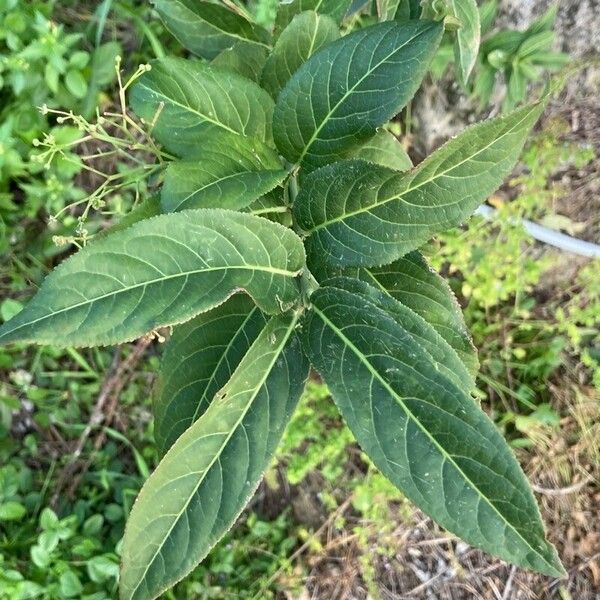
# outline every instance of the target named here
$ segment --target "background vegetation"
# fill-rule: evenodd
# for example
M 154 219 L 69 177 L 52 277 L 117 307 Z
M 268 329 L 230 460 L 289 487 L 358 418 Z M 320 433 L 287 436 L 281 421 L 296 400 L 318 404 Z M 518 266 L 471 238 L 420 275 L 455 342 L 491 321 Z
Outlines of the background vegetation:
M 339 418 L 323 385 L 313 380 L 285 437 L 277 459 L 240 522 L 190 578 L 165 598 L 476 598 L 596 598 L 600 590 L 600 525 L 598 521 L 600 445 L 600 270 L 597 261 L 587 261 L 538 245 L 518 223 L 523 217 L 598 243 L 600 239 L 597 174 L 600 131 L 596 99 L 567 92 L 550 106 L 510 183 L 489 201 L 498 211 L 498 219 L 489 222 L 475 216 L 465 227 L 437 239 L 425 252 L 450 277 L 480 352 L 479 399 L 511 441 L 534 484 L 550 533 L 569 571 L 569 579 L 560 583 L 508 568 L 442 533 L 370 467 Z M 7 320 L 22 307 L 26 294 L 66 253 L 123 216 L 151 193 L 159 172 L 152 158 L 159 155 L 149 133 L 126 112 L 125 93 L 139 66 L 160 55 L 171 42 L 146 2 L 127 0 L 104 1 L 0 0 L 0 319 Z M 148 403 L 161 340 L 143 339 L 112 351 L 14 347 L 0 352 L 0 600 L 80 598 L 90 600 L 115 598 L 120 542 L 133 498 L 156 461 Z M 432 140 L 424 108 L 441 96 L 446 99 L 449 129 L 434 132 L 439 139 L 452 134 L 451 121 L 480 118 L 518 102 L 544 70 L 562 68 L 566 57 L 552 50 L 552 11 L 518 33 L 496 24 L 496 3 L 483 3 L 485 37 L 473 84 L 466 90 L 453 85 L 449 54 L 442 48 L 420 99 L 398 119 L 395 130 L 415 160 Z M 274 1 L 262 0 L 246 4 L 258 21 L 267 25 L 274 18 Z

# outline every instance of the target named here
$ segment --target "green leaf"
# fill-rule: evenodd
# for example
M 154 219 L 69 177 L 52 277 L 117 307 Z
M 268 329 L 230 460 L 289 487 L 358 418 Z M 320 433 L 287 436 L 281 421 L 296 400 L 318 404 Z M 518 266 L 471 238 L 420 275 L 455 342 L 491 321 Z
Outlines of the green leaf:
M 459 305 L 447 282 L 429 266 L 421 254 L 415 251 L 386 266 L 365 268 L 358 269 L 358 276 L 363 280 L 386 293 L 412 310 L 428 322 L 437 332 L 457 353 L 474 379 L 479 367 L 476 350 L 473 345 Z
M 481 36 L 480 19 L 479 11 L 475 0 L 451 0 L 451 5 L 454 16 L 460 20 L 461 26 L 455 34 L 454 48 L 455 62 L 458 68 L 459 81 L 465 86 L 477 60 Z
M 546 540 L 538 509 L 527 482 L 512 452 L 492 422 L 476 405 L 470 396 L 439 371 L 428 354 L 402 324 L 362 297 L 336 288 L 321 287 L 311 296 L 313 307 L 302 327 L 304 346 L 312 363 L 322 376 L 356 439 L 382 473 L 425 512 L 443 526 L 471 544 L 512 563 L 553 576 L 565 574 L 553 548 Z
M 92 243 L 65 261 L 47 277 L 38 293 L 17 316 L 0 327 L 0 343 L 26 341 L 61 346 L 109 345 L 130 340 L 158 327 L 184 322 L 221 303 L 237 291 L 245 290 L 263 311 L 270 314 L 277 313 L 295 303 L 299 296 L 297 277 L 304 266 L 304 251 L 300 239 L 290 230 L 260 217 L 217 209 L 202 209 L 164 215 L 149 219 Z
M 72 571 L 66 571 L 59 577 L 60 587 L 60 593 L 66 598 L 73 598 L 77 597 L 81 598 L 83 591 L 83 587 L 76 574 Z
M 514 68 L 510 70 L 508 75 L 507 92 L 503 105 L 503 109 L 506 111 L 511 110 L 518 104 L 526 98 L 528 81 L 517 63 Z
M 475 96 L 479 98 L 479 109 L 483 110 L 489 103 L 495 88 L 497 71 L 488 64 L 483 63 L 478 69 L 478 73 L 475 79 L 473 92 Z
M 70 69 L 65 76 L 65 84 L 68 90 L 75 98 L 80 99 L 84 98 L 87 92 L 87 81 L 80 71 L 75 69 Z
M 52 93 L 56 94 L 58 92 L 59 80 L 59 73 L 55 67 L 52 63 L 48 62 L 45 66 L 45 80 L 46 84 Z
M 413 166 L 410 158 L 397 138 L 391 133 L 384 129 L 380 129 L 372 138 L 356 149 L 352 151 L 348 158 L 354 158 L 363 160 L 367 162 L 384 166 L 399 171 L 404 171 L 409 170 Z
M 410 9 L 410 19 L 417 19 L 421 18 L 422 14 L 422 9 L 421 0 L 405 0 L 408 2 Z
M 379 21 L 386 21 L 394 19 L 401 21 L 409 20 L 410 16 L 410 7 L 407 0 L 376 0 L 376 8 Z
M 379 127 L 400 111 L 416 91 L 434 54 L 442 34 L 442 26 L 438 23 L 415 21 L 402 24 L 388 22 L 375 25 L 351 33 L 321 49 L 299 68 L 280 93 L 274 110 L 273 125 L 276 145 L 287 160 L 302 165 L 309 170 L 340 158 L 351 149 L 374 135 Z
M 156 9 L 160 15 L 167 28 L 183 46 L 198 56 L 209 59 L 216 57 L 220 52 L 232 46 L 240 40 L 265 45 L 269 42 L 269 36 L 266 31 L 220 4 L 198 0 L 153 0 Z
M 479 9 L 480 17 L 480 28 L 482 36 L 487 33 L 491 29 L 493 24 L 496 19 L 498 10 L 498 4 L 497 0 L 487 0 L 481 4 Z
M 272 138 L 271 129 L 273 102 L 269 94 L 253 82 L 232 72 L 198 62 L 175 58 L 167 58 L 153 62 L 151 71 L 143 75 L 133 87 L 130 99 L 131 106 L 138 116 L 149 122 L 157 121 L 152 134 L 171 152 L 184 157 L 198 149 L 206 136 L 225 131 L 257 138 L 268 143 Z
M 293 227 L 290 208 L 286 203 L 283 188 L 278 187 L 253 203 L 245 212 L 249 212 L 251 214 L 263 216 L 281 224 L 287 227 Z
M 338 277 L 324 282 L 323 286 L 344 290 L 364 299 L 368 303 L 378 307 L 401 325 L 420 347 L 424 349 L 429 355 L 431 362 L 435 365 L 435 369 L 440 371 L 458 387 L 470 392 L 475 386 L 475 381 L 456 352 L 432 326 L 414 310 L 400 302 L 380 289 L 376 288 L 364 281 L 348 277 Z
M 8 321 L 19 313 L 23 308 L 23 304 L 15 299 L 7 298 L 0 303 L 0 318 L 4 321 Z
M 238 42 L 233 46 L 223 51 L 217 56 L 213 60 L 211 64 L 219 68 L 231 71 L 258 83 L 260 79 L 268 54 L 268 48 L 247 42 Z
M 14 521 L 21 520 L 25 516 L 27 512 L 25 507 L 21 503 L 14 501 L 7 501 L 0 504 L 0 521 Z
M 71 571 L 67 571 L 62 573 L 59 579 L 60 585 L 60 591 L 63 596 L 67 598 L 81 597 L 84 589 L 80 581 L 75 572 Z
M 508 55 L 515 53 L 523 40 L 525 39 L 524 32 L 516 30 L 501 30 L 484 41 L 481 45 L 481 51 L 482 55 L 487 57 L 489 54 L 495 51 L 500 51 Z
M 548 9 L 541 17 L 537 19 L 529 26 L 525 32 L 525 37 L 529 37 L 530 35 L 534 35 L 543 31 L 549 31 L 553 29 L 558 9 L 558 4 L 553 4 Z
M 342 21 L 350 6 L 352 0 L 293 0 L 290 2 L 281 2 L 279 5 L 275 25 L 275 34 L 278 35 L 287 27 L 295 16 L 305 11 L 313 11 L 319 14 L 328 16 L 338 23 Z
M 224 304 L 175 328 L 165 350 L 159 375 L 154 389 L 154 437 L 160 453 L 164 454 L 184 431 L 188 429 L 207 409 L 216 393 L 226 384 L 251 345 L 265 326 L 267 321 L 264 315 L 246 295 L 235 295 Z
M 255 490 L 265 469 L 269 463 L 303 388 L 308 372 L 308 366 L 295 333 L 298 316 L 287 314 L 272 318 L 242 360 L 229 381 L 202 415 L 173 445 L 142 489 L 128 521 L 123 546 L 123 563 L 120 588 L 121 600 L 146 600 L 155 598 L 194 568 L 233 524 Z
M 93 53 L 92 62 L 92 81 L 95 86 L 100 87 L 106 86 L 113 82 L 116 77 L 116 69 L 115 65 L 116 57 L 123 52 L 119 43 L 112 41 L 98 46 Z
M 296 71 L 307 59 L 322 47 L 339 38 L 339 29 L 335 21 L 325 15 L 320 15 L 312 11 L 308 11 L 297 15 L 281 34 L 271 54 L 267 60 L 262 74 L 261 85 L 270 93 L 273 98 L 277 98 L 281 90 Z
M 305 243 L 309 257 L 336 266 L 370 266 L 387 264 L 420 246 L 437 233 L 460 224 L 498 187 L 514 166 L 529 132 L 543 111 L 544 103 L 539 102 L 524 107 L 512 113 L 472 126 L 443 146 L 410 172 L 402 173 L 356 160 L 339 162 L 322 168 L 306 177 L 294 205 L 295 222 L 308 236 Z
M 520 60 L 538 52 L 551 51 L 554 38 L 554 33 L 551 31 L 543 31 L 541 32 L 527 37 L 519 47 L 518 52 L 518 56 Z
M 234 210 L 241 210 L 280 184 L 287 175 L 275 151 L 258 141 L 236 135 L 225 135 L 221 134 L 210 139 L 203 139 L 201 148 L 193 154 L 193 160 L 171 162 L 167 169 L 161 195 L 161 204 L 163 212 L 172 212 L 193 208 L 224 208 Z

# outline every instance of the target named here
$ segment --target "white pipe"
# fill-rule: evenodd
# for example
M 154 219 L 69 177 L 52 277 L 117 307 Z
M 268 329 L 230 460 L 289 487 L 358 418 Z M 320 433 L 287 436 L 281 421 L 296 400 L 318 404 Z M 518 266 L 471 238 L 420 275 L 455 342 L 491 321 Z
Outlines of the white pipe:
M 578 239 L 554 230 L 539 225 L 531 221 L 523 219 L 511 219 L 511 223 L 522 225 L 527 232 L 537 240 L 553 246 L 562 250 L 590 258 L 600 258 L 600 245 Z M 497 210 L 490 206 L 485 204 L 479 207 L 474 213 L 488 220 L 492 219 L 496 216 Z

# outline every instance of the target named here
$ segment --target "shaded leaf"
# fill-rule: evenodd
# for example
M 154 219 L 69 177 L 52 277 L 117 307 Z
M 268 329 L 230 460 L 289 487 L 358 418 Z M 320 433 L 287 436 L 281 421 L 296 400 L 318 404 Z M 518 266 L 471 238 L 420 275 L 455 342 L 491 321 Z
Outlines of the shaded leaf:
M 266 62 L 262 75 L 261 85 L 270 93 L 273 98 L 277 98 L 281 90 L 296 71 L 307 59 L 322 47 L 339 38 L 339 29 L 335 21 L 325 15 L 320 15 L 312 11 L 308 11 L 297 15 L 281 34 L 272 52 Z
M 181 434 L 185 431 L 205 412 L 216 393 L 226 384 L 255 339 L 265 326 L 268 320 L 246 295 L 235 295 L 224 304 L 185 323 L 176 327 L 166 347 L 154 391 L 154 437 L 161 456 L 169 449 Z
M 223 51 L 213 59 L 211 64 L 217 67 L 231 71 L 258 83 L 268 55 L 268 48 L 255 44 L 244 42 L 238 42 L 233 46 Z
M 131 106 L 138 116 L 149 122 L 157 121 L 152 131 L 155 138 L 170 151 L 179 156 L 194 153 L 202 144 L 204 138 L 224 131 L 254 137 L 264 141 L 272 140 L 271 129 L 273 101 L 266 91 L 253 82 L 232 72 L 195 61 L 173 58 L 166 58 L 152 62 L 152 70 L 143 75 L 133 87 L 130 97 Z
M 512 452 L 493 423 L 476 405 L 470 396 L 439 371 L 428 354 L 401 323 L 361 297 L 340 289 L 321 287 L 312 296 L 313 308 L 308 315 L 302 329 L 304 347 L 312 363 L 324 379 L 356 439 L 382 473 L 425 512 L 443 526 L 469 543 L 515 564 L 553 576 L 560 576 L 564 573 L 554 549 L 546 540 L 537 505 L 526 480 Z
M 410 16 L 410 7 L 407 0 L 376 0 L 376 8 L 379 21 L 385 21 L 395 19 L 399 21 L 409 20 Z
M 460 28 L 455 32 L 454 49 L 455 63 L 457 67 L 459 81 L 465 86 L 477 60 L 481 36 L 479 9 L 475 0 L 451 0 L 451 6 L 454 14 L 459 20 L 461 24 Z
M 280 2 L 278 9 L 275 25 L 275 34 L 278 35 L 286 28 L 295 16 L 305 11 L 313 11 L 319 14 L 328 16 L 338 23 L 340 23 L 348 11 L 352 0 L 293 0 L 290 2 Z
M 397 138 L 391 133 L 384 129 L 380 129 L 372 138 L 356 149 L 351 152 L 349 158 L 354 158 L 380 165 L 399 171 L 405 171 L 413 167 L 412 161 Z
M 287 227 L 292 227 L 291 211 L 285 200 L 283 188 L 278 187 L 253 203 L 246 211 L 252 214 L 262 216 L 279 223 Z
M 290 230 L 260 217 L 217 209 L 204 209 L 154 217 L 92 243 L 65 261 L 48 276 L 37 294 L 18 315 L 0 327 L 0 343 L 27 341 L 62 346 L 106 345 L 130 340 L 158 327 L 183 322 L 221 303 L 236 291 L 245 290 L 263 311 L 275 314 L 298 300 L 299 292 L 296 278 L 304 265 L 304 251 L 300 239 Z
M 161 17 L 167 28 L 183 46 L 198 56 L 209 59 L 216 57 L 220 52 L 232 46 L 240 40 L 266 45 L 270 38 L 266 31 L 225 7 L 216 3 L 199 0 L 153 0 L 154 5 Z
M 171 212 L 193 208 L 222 208 L 240 211 L 281 183 L 287 174 L 274 151 L 257 140 L 236 135 L 220 135 L 202 140 L 201 146 L 193 155 L 193 160 L 177 161 L 170 163 L 166 171 L 165 179 L 161 194 L 161 204 L 163 212 Z
M 375 25 L 354 32 L 330 44 L 315 54 L 299 68 L 280 93 L 273 116 L 273 126 L 276 145 L 286 159 L 309 170 L 343 157 L 348 151 L 374 135 L 379 127 L 401 110 L 417 89 L 437 48 L 442 32 L 441 24 L 422 21 L 403 23 L 388 22 Z
M 305 244 L 312 265 L 311 256 L 332 265 L 349 266 L 369 266 L 386 264 L 417 248 L 437 233 L 460 224 L 499 186 L 514 166 L 529 132 L 543 111 L 544 103 L 539 102 L 524 107 L 512 113 L 472 126 L 443 146 L 410 172 L 400 173 L 361 161 L 342 161 L 322 168 L 306 177 L 294 205 L 294 216 L 299 227 L 308 234 Z
M 308 365 L 294 331 L 297 323 L 297 315 L 286 314 L 272 318 L 245 355 L 229 381 L 202 415 L 174 444 L 142 488 L 128 521 L 123 546 L 123 564 L 120 586 L 121 600 L 146 600 L 155 598 L 194 568 L 233 524 L 257 487 L 263 472 L 271 460 L 281 436 L 302 391 L 308 372 Z

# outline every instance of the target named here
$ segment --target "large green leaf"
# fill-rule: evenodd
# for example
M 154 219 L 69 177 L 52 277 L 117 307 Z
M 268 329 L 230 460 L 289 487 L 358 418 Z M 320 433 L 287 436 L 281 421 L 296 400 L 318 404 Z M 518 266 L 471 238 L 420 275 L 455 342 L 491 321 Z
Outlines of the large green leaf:
M 223 51 L 210 63 L 214 66 L 231 71 L 258 83 L 260 80 L 263 69 L 269 53 L 267 48 L 254 44 L 246 42 L 238 42 L 233 46 Z
M 455 35 L 454 48 L 455 62 L 460 81 L 465 86 L 470 74 L 475 65 L 479 49 L 481 34 L 479 9 L 475 0 L 451 0 L 451 6 L 454 14 L 459 20 L 461 25 Z
M 277 98 L 281 90 L 296 71 L 307 59 L 322 47 L 339 38 L 339 28 L 335 21 L 325 15 L 320 15 L 312 10 L 297 15 L 281 34 L 271 54 L 267 60 L 262 75 L 262 86 L 270 93 L 273 98 Z
M 351 152 L 349 158 L 354 158 L 380 165 L 399 171 L 405 171 L 409 169 L 413 166 L 410 158 L 397 138 L 391 133 L 385 129 L 381 129 L 369 140 Z
M 473 377 L 477 374 L 478 366 L 477 351 L 473 345 L 459 305 L 452 291 L 445 280 L 430 267 L 420 253 L 414 251 L 386 266 L 381 267 L 359 268 L 357 274 L 363 280 L 386 293 L 411 309 L 425 319 L 456 352 Z
M 375 305 L 403 326 L 407 333 L 414 339 L 414 343 L 420 345 L 429 355 L 431 361 L 437 369 L 460 388 L 470 392 L 474 387 L 474 379 L 457 353 L 429 323 L 414 310 L 392 297 L 384 291 L 358 279 L 346 277 L 337 277 L 324 282 L 324 286 L 344 290 L 364 299 L 370 304 Z
M 221 303 L 236 291 L 245 290 L 264 312 L 276 313 L 296 302 L 299 296 L 297 277 L 304 267 L 304 252 L 301 241 L 291 230 L 256 216 L 217 209 L 202 209 L 164 215 L 142 221 L 123 231 L 110 235 L 89 245 L 64 262 L 47 277 L 37 294 L 18 315 L 0 327 L 0 343 L 27 341 L 62 346 L 108 345 L 130 340 L 158 327 L 183 322 Z
M 133 87 L 130 98 L 131 105 L 136 114 L 149 122 L 156 121 L 152 134 L 169 150 L 180 157 L 197 151 L 205 137 L 224 131 L 241 134 L 267 141 L 272 139 L 271 130 L 273 102 L 269 94 L 253 82 L 230 71 L 195 61 L 173 58 L 165 58 L 152 63 L 151 71 L 143 75 Z
M 546 541 L 538 509 L 527 482 L 511 450 L 492 422 L 477 406 L 468 394 L 437 369 L 430 356 L 400 322 L 363 297 L 332 287 L 321 287 L 312 296 L 313 307 L 302 327 L 304 346 L 312 363 L 323 377 L 352 432 L 377 467 L 408 497 L 436 521 L 471 544 L 515 564 L 553 576 L 560 576 L 564 573 L 553 547 Z
M 207 2 L 200 0 L 153 0 L 154 5 L 168 29 L 184 47 L 203 58 L 211 59 L 240 40 L 266 45 L 270 39 L 267 32 L 258 26 L 251 23 L 238 14 L 217 3 Z
M 166 347 L 154 391 L 154 436 L 159 452 L 163 455 L 183 432 L 187 430 L 207 409 L 216 393 L 226 384 L 255 339 L 267 323 L 267 319 L 247 296 L 238 294 L 216 308 L 174 328 L 173 333 Z
M 270 321 L 244 357 L 227 384 L 221 390 L 204 413 L 174 444 L 141 490 L 128 521 L 123 546 L 120 588 L 122 600 L 148 600 L 154 598 L 190 572 L 232 525 L 254 492 L 266 467 L 269 463 L 303 388 L 308 372 L 308 366 L 295 333 L 297 316 L 288 314 L 275 317 Z
M 373 136 L 378 128 L 401 110 L 417 89 L 437 48 L 442 32 L 442 24 L 422 21 L 416 21 L 403 24 L 392 22 L 382 23 L 356 31 L 328 45 L 315 54 L 299 68 L 279 94 L 273 118 L 275 142 L 285 158 L 310 170 L 340 158 L 351 148 Z
M 543 102 L 524 107 L 510 114 L 475 125 L 447 143 L 410 172 L 402 173 L 360 161 L 343 161 L 321 168 L 304 178 L 300 192 L 294 204 L 294 214 L 297 224 L 308 236 L 305 244 L 310 258 L 315 257 L 317 263 L 325 261 L 332 265 L 349 266 L 369 266 L 386 264 L 417 248 L 437 233 L 460 224 L 499 186 L 515 164 L 528 134 L 543 110 Z
M 193 208 L 224 208 L 234 210 L 241 210 L 280 184 L 287 175 L 275 151 L 257 140 L 233 134 L 220 134 L 211 138 L 202 140 L 202 144 L 194 154 L 192 160 L 176 161 L 169 164 L 161 194 L 161 205 L 164 213 Z
M 290 2 L 280 2 L 278 9 L 275 25 L 275 32 L 277 36 L 286 28 L 295 16 L 305 11 L 313 11 L 330 17 L 338 23 L 342 21 L 350 6 L 352 0 L 293 0 Z

